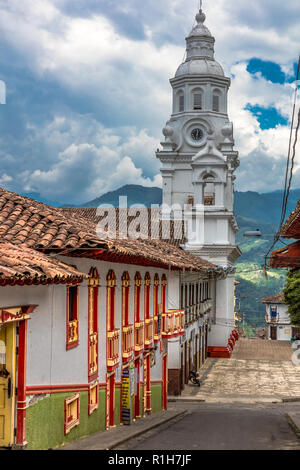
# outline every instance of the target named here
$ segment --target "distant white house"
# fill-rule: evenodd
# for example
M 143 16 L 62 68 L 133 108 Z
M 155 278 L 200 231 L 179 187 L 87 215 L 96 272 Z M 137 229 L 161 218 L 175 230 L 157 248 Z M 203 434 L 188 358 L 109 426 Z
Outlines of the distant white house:
M 283 301 L 283 293 L 279 293 L 272 296 L 264 298 L 261 301 L 266 304 L 266 339 L 289 341 L 293 335 L 294 328 L 291 324 L 290 317 L 288 311 L 288 307 Z

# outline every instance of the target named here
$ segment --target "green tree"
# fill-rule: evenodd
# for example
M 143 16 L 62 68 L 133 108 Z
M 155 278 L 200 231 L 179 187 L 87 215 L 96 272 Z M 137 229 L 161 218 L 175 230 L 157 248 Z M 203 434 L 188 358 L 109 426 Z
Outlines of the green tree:
M 288 306 L 288 311 L 290 315 L 291 323 L 296 326 L 300 326 L 300 271 L 290 271 L 287 276 L 285 288 L 283 292 L 284 294 L 284 301 Z

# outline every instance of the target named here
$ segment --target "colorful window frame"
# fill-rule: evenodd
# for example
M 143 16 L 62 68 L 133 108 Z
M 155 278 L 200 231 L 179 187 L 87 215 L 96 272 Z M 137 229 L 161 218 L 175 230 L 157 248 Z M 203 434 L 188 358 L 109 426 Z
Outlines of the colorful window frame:
M 150 317 L 150 294 L 151 278 L 149 273 L 148 271 L 145 275 L 144 282 L 144 319 L 149 319 Z
M 153 296 L 153 310 L 154 316 L 157 316 L 159 312 L 159 286 L 160 282 L 159 275 L 156 273 L 154 277 Z
M 116 282 L 116 278 L 115 274 L 113 270 L 110 270 L 107 276 L 107 330 L 110 331 L 114 331 L 115 327 L 115 296 Z
M 135 275 L 135 280 L 134 278 L 135 284 L 135 290 L 134 294 L 135 300 L 134 309 L 135 323 L 141 322 L 140 321 L 140 316 L 141 296 L 141 292 L 142 278 L 140 273 L 138 271 Z
M 165 313 L 167 308 L 166 303 L 166 299 L 167 281 L 167 277 L 164 273 L 162 276 L 161 285 L 161 297 L 162 313 Z M 181 296 L 182 294 L 182 285 L 181 287 Z M 182 298 L 181 301 L 182 303 Z
M 98 377 L 98 367 L 99 363 L 98 352 L 98 310 L 99 288 L 100 283 L 99 276 L 97 269 L 92 267 L 89 274 L 88 289 L 88 357 L 88 373 L 89 383 L 93 380 Z
M 65 416 L 64 431 L 65 435 L 69 433 L 72 429 L 80 424 L 80 394 L 78 393 L 73 396 L 65 400 L 64 405 L 65 403 L 65 407 L 64 412 Z
M 67 285 L 66 314 L 66 349 L 68 350 L 78 346 L 79 342 L 79 314 L 78 316 L 79 309 L 78 305 L 79 305 L 79 285 Z
M 128 272 L 124 272 L 122 276 L 122 326 L 128 326 L 129 324 L 129 297 L 130 281 L 130 277 Z
M 99 381 L 93 382 L 95 383 L 90 384 L 88 394 L 88 414 L 91 415 L 99 406 Z

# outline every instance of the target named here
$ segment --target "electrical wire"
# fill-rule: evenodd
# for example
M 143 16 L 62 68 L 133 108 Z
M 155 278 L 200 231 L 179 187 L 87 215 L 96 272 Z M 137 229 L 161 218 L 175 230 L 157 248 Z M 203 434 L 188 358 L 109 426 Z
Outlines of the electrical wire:
M 287 188 L 286 187 L 288 176 L 289 159 L 291 150 L 292 134 L 294 123 L 295 114 L 297 97 L 298 85 L 299 78 L 300 62 L 300 55 L 299 57 L 297 71 L 296 79 L 296 83 L 294 97 L 294 102 L 293 107 L 292 118 L 290 134 L 288 152 L 288 159 L 286 172 L 285 183 L 285 189 Z M 280 229 L 285 219 L 288 198 L 289 194 L 289 190 L 291 182 L 293 168 L 294 164 L 293 160 L 292 159 L 292 164 L 290 172 L 289 185 L 288 189 L 287 190 L 284 194 L 282 209 L 280 225 Z
M 282 203 L 281 214 L 279 228 L 274 238 L 273 242 L 265 256 L 265 268 L 266 268 L 269 255 L 280 238 L 280 234 L 286 215 L 287 205 L 289 197 L 293 175 L 294 165 L 296 150 L 296 146 L 298 137 L 298 133 L 300 122 L 300 108 L 298 114 L 298 121 L 295 133 L 295 141 L 294 139 L 292 158 L 291 157 L 292 141 L 294 125 L 295 115 L 297 100 L 298 86 L 300 70 L 300 55 L 299 55 L 295 87 L 293 107 L 289 141 L 287 161 L 285 179 L 284 191 Z

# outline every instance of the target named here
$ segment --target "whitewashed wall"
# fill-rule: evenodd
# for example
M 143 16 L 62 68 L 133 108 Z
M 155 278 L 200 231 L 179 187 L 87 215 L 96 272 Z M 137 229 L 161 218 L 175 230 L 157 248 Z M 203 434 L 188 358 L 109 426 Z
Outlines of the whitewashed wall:
M 79 346 L 66 351 L 66 285 L 45 286 L 1 287 L 1 304 L 8 307 L 17 305 L 32 304 L 38 304 L 37 308 L 32 314 L 28 324 L 27 367 L 27 385 L 41 385 L 86 384 L 88 380 L 88 281 L 84 280 L 79 289 Z M 100 277 L 99 300 L 99 379 L 102 383 L 106 382 L 106 277 L 109 270 L 113 268 L 117 280 L 115 310 L 116 327 L 121 329 L 122 309 L 122 296 L 121 277 L 124 271 L 128 271 L 131 279 L 129 320 L 130 324 L 134 324 L 134 278 L 137 271 L 141 274 L 143 280 L 147 270 L 151 275 L 151 284 L 150 311 L 153 315 L 153 282 L 155 273 L 159 273 L 160 279 L 164 272 L 168 277 L 169 271 L 155 268 L 90 260 L 86 259 L 60 257 L 64 262 L 75 265 L 81 271 L 89 273 L 91 267 L 97 267 Z M 162 380 L 162 355 L 158 346 L 156 353 L 156 364 L 151 369 L 151 380 Z M 144 290 L 142 286 L 141 291 L 141 321 L 144 317 Z M 117 373 L 117 380 L 121 380 L 121 372 L 122 360 Z M 159 300 L 161 297 L 161 289 L 159 289 Z M 121 357 L 121 339 L 120 341 L 120 359 Z
M 218 346 L 225 347 L 233 329 L 234 329 L 234 276 L 229 275 L 227 278 L 218 280 L 216 282 L 216 314 L 215 318 L 216 324 L 212 326 L 208 341 L 209 346 Z

